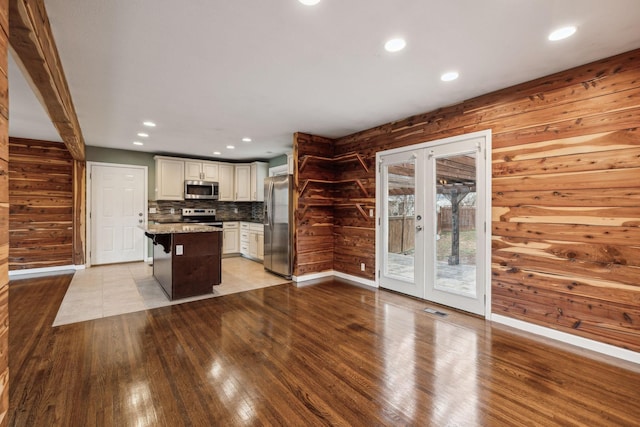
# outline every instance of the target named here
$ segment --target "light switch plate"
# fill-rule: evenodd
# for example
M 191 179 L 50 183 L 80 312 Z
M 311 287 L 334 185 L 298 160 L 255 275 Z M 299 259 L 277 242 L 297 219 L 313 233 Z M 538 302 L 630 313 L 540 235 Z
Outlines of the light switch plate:
M 175 254 L 175 255 L 180 256 L 178 255 L 183 255 L 183 245 L 176 245 Z
M 150 209 L 149 207 L 149 213 L 151 214 L 155 214 L 157 213 L 157 209 L 155 207 L 151 207 Z

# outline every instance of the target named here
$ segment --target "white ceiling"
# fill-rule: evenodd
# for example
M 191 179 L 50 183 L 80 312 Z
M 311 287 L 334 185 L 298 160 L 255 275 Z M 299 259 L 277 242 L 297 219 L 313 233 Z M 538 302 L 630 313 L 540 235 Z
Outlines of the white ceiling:
M 291 150 L 292 133 L 299 131 L 330 137 L 338 137 L 448 105 L 501 88 L 640 47 L 640 0 L 324 0 L 311 8 L 293 0 L 45 0 L 51 25 L 87 145 L 208 157 L 218 150 L 224 159 L 271 158 Z M 61 141 L 14 64 L 10 66 L 10 135 Z M 553 43 L 546 39 L 550 30 L 569 24 L 579 27 L 575 36 Z M 384 41 L 398 35 L 407 39 L 406 50 L 392 54 L 383 50 Z M 148 139 L 136 137 L 145 119 L 157 122 Z M 439 75 L 450 70 L 458 70 L 461 78 L 451 83 L 440 82 Z M 134 140 L 144 141 L 143 148 L 132 145 Z M 247 135 L 253 142 L 240 141 Z M 236 150 L 224 148 L 231 143 Z

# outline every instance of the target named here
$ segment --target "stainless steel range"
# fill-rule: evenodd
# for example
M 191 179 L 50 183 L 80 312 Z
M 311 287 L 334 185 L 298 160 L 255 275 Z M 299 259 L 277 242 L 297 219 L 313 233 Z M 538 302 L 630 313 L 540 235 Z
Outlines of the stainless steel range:
M 205 209 L 187 208 L 183 208 L 182 211 L 182 222 L 220 227 L 222 227 L 222 221 L 216 221 L 215 213 L 215 209 Z

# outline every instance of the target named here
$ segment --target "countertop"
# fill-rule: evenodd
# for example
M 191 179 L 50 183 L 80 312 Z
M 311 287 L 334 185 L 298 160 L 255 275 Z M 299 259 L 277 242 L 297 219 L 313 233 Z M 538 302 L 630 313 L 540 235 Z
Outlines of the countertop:
M 215 232 L 223 232 L 222 228 L 210 226 L 193 224 L 179 223 L 171 223 L 159 224 L 145 224 L 138 226 L 149 234 L 173 234 L 192 233 Z

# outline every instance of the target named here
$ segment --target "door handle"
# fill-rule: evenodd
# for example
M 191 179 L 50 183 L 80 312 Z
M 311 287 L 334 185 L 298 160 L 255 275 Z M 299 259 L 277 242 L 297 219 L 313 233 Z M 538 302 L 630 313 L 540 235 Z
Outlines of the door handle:
M 416 227 L 416 231 L 422 231 L 423 229 L 424 228 L 420 225 L 419 225 L 417 226 Z

